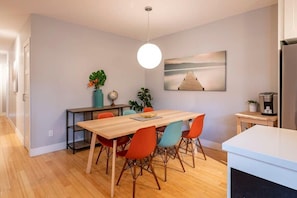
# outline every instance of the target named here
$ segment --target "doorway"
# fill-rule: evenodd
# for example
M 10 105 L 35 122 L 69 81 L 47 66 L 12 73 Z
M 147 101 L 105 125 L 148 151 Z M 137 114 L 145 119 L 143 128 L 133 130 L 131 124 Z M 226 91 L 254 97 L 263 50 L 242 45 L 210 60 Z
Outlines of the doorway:
M 7 53 L 0 53 L 0 116 L 2 115 L 6 115 L 6 111 L 7 105 L 6 106 L 7 91 L 8 73 L 8 57 Z

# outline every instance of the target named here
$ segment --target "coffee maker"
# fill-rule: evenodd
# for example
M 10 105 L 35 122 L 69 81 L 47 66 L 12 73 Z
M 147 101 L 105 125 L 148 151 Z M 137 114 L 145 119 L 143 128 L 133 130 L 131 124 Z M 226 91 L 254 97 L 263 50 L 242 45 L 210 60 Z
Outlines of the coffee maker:
M 259 99 L 260 111 L 262 115 L 277 115 L 278 108 L 277 105 L 278 101 L 278 97 L 277 93 L 271 92 L 264 92 L 259 94 Z

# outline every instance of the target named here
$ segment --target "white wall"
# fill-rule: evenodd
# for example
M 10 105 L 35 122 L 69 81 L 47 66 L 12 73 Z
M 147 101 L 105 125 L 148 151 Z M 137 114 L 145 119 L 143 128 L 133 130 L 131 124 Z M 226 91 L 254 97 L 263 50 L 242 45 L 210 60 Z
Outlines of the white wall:
M 139 88 L 144 86 L 144 70 L 138 64 L 136 58 L 136 52 L 141 43 L 137 41 L 103 32 L 37 15 L 32 15 L 31 20 L 31 104 L 31 148 L 35 149 L 51 145 L 62 143 L 64 149 L 66 145 L 66 132 L 65 128 L 66 116 L 66 109 L 92 106 L 92 88 L 87 88 L 88 79 L 91 72 L 103 69 L 107 75 L 107 80 L 102 88 L 105 98 L 104 105 L 110 104 L 107 98 L 107 94 L 114 89 L 119 92 L 119 98 L 114 102 L 118 104 L 127 104 L 129 100 L 135 98 Z M 54 137 L 48 137 L 48 131 L 54 129 Z
M 5 115 L 6 113 L 6 101 L 7 93 L 8 75 L 8 57 L 7 53 L 1 52 L 0 53 L 0 115 Z
M 146 86 L 151 89 L 154 99 L 153 104 L 156 109 L 167 108 L 206 113 L 204 130 L 201 138 L 205 140 L 212 146 L 217 147 L 224 141 L 236 134 L 236 121 L 234 113 L 247 110 L 247 99 L 258 99 L 258 93 L 268 91 L 277 91 L 277 62 L 278 58 L 277 43 L 277 5 L 265 8 L 229 18 L 186 31 L 160 38 L 156 42 L 162 50 L 164 59 L 176 58 L 190 56 L 195 54 L 227 50 L 227 90 L 222 92 L 180 91 L 165 91 L 163 88 L 164 64 L 152 70 L 146 71 Z

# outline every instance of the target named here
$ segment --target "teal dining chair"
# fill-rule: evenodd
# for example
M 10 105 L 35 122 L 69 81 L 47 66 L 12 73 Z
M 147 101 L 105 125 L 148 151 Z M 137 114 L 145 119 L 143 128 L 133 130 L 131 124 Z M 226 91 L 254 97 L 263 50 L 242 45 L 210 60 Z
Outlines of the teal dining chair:
M 129 110 L 124 110 L 123 115 L 129 115 L 136 114 L 136 111 L 131 109 Z M 131 139 L 133 136 L 133 134 L 128 135 L 129 138 Z
M 136 113 L 136 111 L 131 109 L 129 110 L 125 110 L 123 111 L 123 115 L 137 114 Z
M 162 135 L 157 141 L 157 145 L 154 152 L 154 156 L 156 155 L 160 155 L 162 159 L 164 166 L 164 180 L 167 181 L 167 164 L 170 158 L 174 158 L 173 159 L 177 156 L 180 162 L 183 172 L 185 172 L 185 170 L 181 159 L 178 150 L 179 147 L 177 145 L 180 140 L 182 133 L 182 127 L 183 121 L 179 121 L 173 122 L 167 125 Z

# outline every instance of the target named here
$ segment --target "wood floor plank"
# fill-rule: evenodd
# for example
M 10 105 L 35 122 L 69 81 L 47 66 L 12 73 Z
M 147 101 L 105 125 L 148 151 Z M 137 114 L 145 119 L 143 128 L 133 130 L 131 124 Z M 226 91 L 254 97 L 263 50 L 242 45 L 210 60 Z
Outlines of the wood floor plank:
M 99 147 L 95 147 L 95 154 L 93 158 L 92 171 L 90 175 L 85 173 L 88 156 L 88 150 L 80 151 L 73 155 L 71 150 L 63 150 L 34 157 L 29 157 L 27 151 L 20 142 L 15 133 L 4 116 L 0 116 L 0 197 L 6 198 L 17 197 L 56 197 L 69 197 L 73 198 L 80 197 L 110 197 L 111 163 L 109 169 L 109 174 L 105 175 L 106 157 L 104 152 L 96 166 L 95 161 L 99 151 Z M 170 160 L 168 163 L 167 182 L 164 182 L 164 168 L 160 159 L 158 156 L 154 158 L 153 165 L 161 187 L 159 191 L 152 175 L 144 171 L 144 174 L 137 179 L 136 190 L 136 197 L 147 198 L 155 197 L 162 198 L 184 197 L 191 198 L 222 198 L 226 197 L 227 179 L 226 154 L 225 152 L 204 148 L 208 159 L 204 161 L 202 153 L 197 153 L 195 158 L 196 164 L 196 168 L 191 167 L 192 160 L 190 155 L 182 155 L 186 172 L 183 172 L 178 160 Z M 115 186 L 115 197 L 123 198 L 132 196 L 132 178 L 130 172 L 126 171 L 123 176 L 119 186 Z M 116 182 L 124 162 L 120 157 L 116 159 Z

